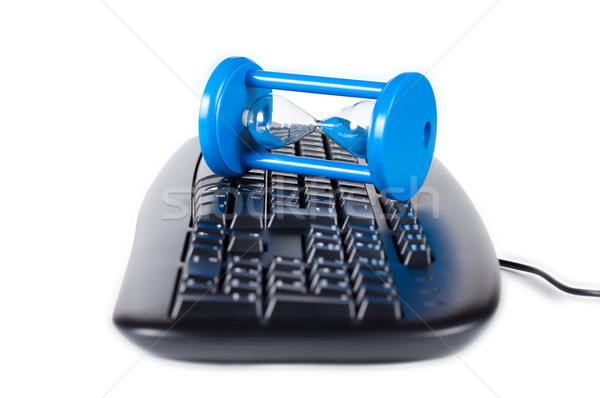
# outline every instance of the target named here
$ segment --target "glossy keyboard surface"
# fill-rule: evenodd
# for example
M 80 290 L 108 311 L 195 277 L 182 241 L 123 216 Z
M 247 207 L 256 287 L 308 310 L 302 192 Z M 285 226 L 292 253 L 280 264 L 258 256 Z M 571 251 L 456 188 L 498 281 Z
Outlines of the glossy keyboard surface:
M 387 199 L 365 184 L 255 169 L 238 178 L 224 178 L 213 175 L 201 161 L 194 189 L 194 229 L 190 232 L 188 253 L 172 315 L 200 322 L 218 322 L 299 323 L 312 322 L 345 325 L 362 324 L 394 324 L 402 319 L 401 293 L 397 289 L 380 232 L 380 227 L 392 234 L 394 263 L 400 262 L 403 267 L 426 268 L 432 266 L 432 252 L 411 202 L 399 202 Z M 297 143 L 273 152 L 277 153 L 350 162 L 359 161 L 329 139 L 314 132 Z

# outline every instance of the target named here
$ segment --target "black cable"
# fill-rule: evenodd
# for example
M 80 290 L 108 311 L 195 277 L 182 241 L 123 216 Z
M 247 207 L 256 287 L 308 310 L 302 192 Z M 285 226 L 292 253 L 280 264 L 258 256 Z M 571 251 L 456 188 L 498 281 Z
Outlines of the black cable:
M 531 266 L 503 259 L 499 259 L 500 266 L 505 268 L 532 273 L 537 275 L 543 278 L 557 288 L 567 293 L 575 295 L 585 296 L 600 297 L 600 290 L 595 290 L 576 288 L 563 284 L 547 273 L 541 270 Z

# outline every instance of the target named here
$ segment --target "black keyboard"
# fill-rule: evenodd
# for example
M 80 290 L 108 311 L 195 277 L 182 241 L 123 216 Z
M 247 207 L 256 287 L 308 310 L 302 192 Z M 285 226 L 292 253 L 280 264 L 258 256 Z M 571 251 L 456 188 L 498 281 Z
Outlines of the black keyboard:
M 212 174 L 200 156 L 196 142 L 190 141 L 176 154 L 157 179 L 142 208 L 133 253 L 115 313 L 116 324 L 137 343 L 161 355 L 184 359 L 215 361 L 375 361 L 417 359 L 448 354 L 467 341 L 493 313 L 498 299 L 499 281 L 496 257 L 484 227 L 467 197 L 446 170 L 436 159 L 425 186 L 412 201 L 401 202 L 385 198 L 372 185 L 278 172 L 253 170 L 238 178 L 225 178 Z M 276 153 L 364 164 L 325 136 L 314 132 L 299 142 L 271 152 Z M 192 209 L 178 218 L 170 214 L 178 205 L 171 195 L 180 195 L 180 208 Z M 182 191 L 181 185 L 189 185 L 189 192 Z
M 311 321 L 342 325 L 370 323 L 393 324 L 401 320 L 401 303 L 382 238 L 391 234 L 395 254 L 403 265 L 416 268 L 429 267 L 432 263 L 431 248 L 410 202 L 399 202 L 385 198 L 363 183 L 331 180 L 326 178 L 260 170 L 253 170 L 238 178 L 223 178 L 212 174 L 201 164 L 194 188 L 194 230 L 190 232 L 188 254 L 172 316 L 210 322 L 239 320 L 270 323 L 303 323 Z M 296 144 L 272 151 L 276 153 L 357 163 L 357 159 L 322 134 L 312 133 Z

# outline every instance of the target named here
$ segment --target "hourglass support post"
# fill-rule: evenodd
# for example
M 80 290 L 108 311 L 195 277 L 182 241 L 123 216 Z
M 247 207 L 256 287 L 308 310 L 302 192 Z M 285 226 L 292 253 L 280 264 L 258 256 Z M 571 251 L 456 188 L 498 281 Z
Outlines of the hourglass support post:
M 284 73 L 259 70 L 248 70 L 245 81 L 247 86 L 266 89 L 271 89 L 293 91 L 322 94 L 373 99 L 377 99 L 387 83 L 316 76 Z
M 294 156 L 266 153 L 260 153 L 249 151 L 243 151 L 241 161 L 244 166 L 250 169 L 254 168 L 275 171 L 285 172 L 315 176 L 319 176 L 332 179 L 339 179 L 365 183 L 372 183 L 370 172 L 368 166 L 356 164 L 309 158 L 302 158 Z

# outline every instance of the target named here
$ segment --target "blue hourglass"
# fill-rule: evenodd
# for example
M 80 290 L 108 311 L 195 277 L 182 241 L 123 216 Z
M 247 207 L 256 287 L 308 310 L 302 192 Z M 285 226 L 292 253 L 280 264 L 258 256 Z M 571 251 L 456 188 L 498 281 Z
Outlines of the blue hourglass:
M 199 135 L 202 152 L 206 162 L 214 173 L 224 176 L 238 176 L 254 168 L 325 177 L 374 184 L 383 195 L 398 200 L 407 200 L 416 194 L 424 182 L 431 164 L 436 140 L 437 115 L 434 93 L 426 77 L 418 73 L 403 73 L 384 83 L 263 71 L 257 64 L 247 58 L 233 57 L 222 61 L 213 72 L 205 88 L 200 109 Z M 268 150 L 288 145 L 315 131 L 325 134 L 356 157 L 366 159 L 358 164 L 269 153 Z M 363 98 L 360 102 L 342 109 L 324 120 L 318 120 L 282 96 L 273 94 L 271 90 L 285 90 Z

